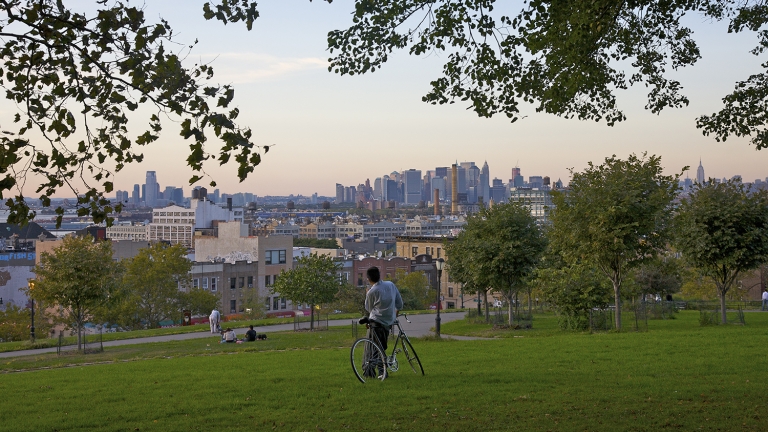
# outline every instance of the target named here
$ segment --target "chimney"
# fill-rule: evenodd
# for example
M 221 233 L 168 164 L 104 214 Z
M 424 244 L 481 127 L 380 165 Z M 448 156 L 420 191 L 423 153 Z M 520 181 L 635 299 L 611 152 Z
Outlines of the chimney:
M 452 178 L 451 182 L 452 186 L 451 212 L 454 216 L 458 214 L 458 185 L 457 164 L 452 164 L 451 170 Z
M 439 193 L 439 189 L 435 188 L 434 191 L 434 196 L 433 200 L 434 208 L 434 215 L 439 217 L 440 213 L 440 206 Z

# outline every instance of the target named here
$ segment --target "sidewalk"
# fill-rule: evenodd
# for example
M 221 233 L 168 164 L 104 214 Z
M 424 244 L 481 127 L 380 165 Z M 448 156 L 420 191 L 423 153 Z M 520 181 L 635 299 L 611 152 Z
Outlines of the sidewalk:
M 103 347 L 109 347 L 180 340 L 214 338 L 218 341 L 220 336 L 206 331 L 201 332 L 129 339 L 104 342 Z M 426 314 L 422 315 L 414 315 L 407 317 L 412 323 L 408 323 L 400 317 L 400 322 L 405 332 L 411 337 L 419 337 L 432 334 L 431 328 L 434 327 L 436 314 Z M 0 353 L 0 358 L 8 358 L 56 352 L 56 348 L 48 348 L 6 352 Z M 253 327 L 259 333 L 267 333 L 293 330 L 293 324 L 276 325 Z M 465 318 L 465 313 L 461 312 L 441 313 L 441 324 Z M 329 326 L 344 326 L 349 325 L 356 320 L 343 319 L 328 321 Z M 248 328 L 236 328 L 237 336 L 242 337 Z M 465 340 L 478 339 L 466 337 L 443 335 L 445 337 Z

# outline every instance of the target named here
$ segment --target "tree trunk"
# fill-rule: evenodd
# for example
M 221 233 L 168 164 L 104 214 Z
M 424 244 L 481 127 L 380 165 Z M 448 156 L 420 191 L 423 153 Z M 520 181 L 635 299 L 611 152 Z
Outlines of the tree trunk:
M 484 297 L 485 309 L 485 313 L 486 323 L 489 323 L 490 319 L 488 301 L 488 294 L 487 290 L 484 290 Z
M 727 323 L 726 310 L 726 295 L 727 291 L 723 290 L 719 290 L 720 303 L 721 313 L 721 321 L 722 325 Z
M 314 305 L 310 305 L 310 329 L 311 331 L 314 330 Z
M 478 290 L 477 293 L 477 301 L 478 319 L 480 315 L 481 317 L 481 305 L 480 290 Z
M 529 319 L 532 315 L 532 293 L 530 289 L 529 289 L 527 293 L 528 295 L 528 307 Z
M 82 338 L 81 340 L 82 330 L 81 332 L 82 327 L 80 323 L 78 321 L 77 326 L 77 338 L 78 350 L 79 352 L 82 348 Z
M 507 297 L 508 303 L 508 307 L 509 325 L 512 326 L 513 324 L 513 305 L 511 299 L 512 301 L 512 294 L 510 290 L 510 294 Z
M 617 330 L 621 330 L 621 307 L 620 286 L 615 282 L 613 282 L 615 301 L 614 305 L 615 307 L 615 326 Z

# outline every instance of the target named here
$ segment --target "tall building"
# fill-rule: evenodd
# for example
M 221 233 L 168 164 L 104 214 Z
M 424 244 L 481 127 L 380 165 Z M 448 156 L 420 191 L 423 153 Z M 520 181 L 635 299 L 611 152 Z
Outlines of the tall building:
M 696 179 L 697 183 L 702 184 L 705 182 L 705 178 L 704 169 L 701 162 L 701 158 L 700 160 L 700 164 L 698 168 L 697 167 L 697 172 Z
M 344 202 L 344 198 L 345 190 L 344 186 L 341 184 L 337 183 L 336 185 L 335 202 L 336 204 L 340 204 Z
M 132 201 L 135 206 L 139 206 L 141 201 L 140 190 L 141 188 L 139 184 L 135 184 L 133 188 Z
M 451 168 L 451 214 L 455 215 L 458 214 L 458 189 L 457 185 L 458 181 L 458 173 L 457 175 L 458 168 L 457 164 L 453 164 Z
M 381 200 L 382 198 L 382 179 L 381 177 L 377 177 L 374 181 L 373 192 L 373 199 L 376 200 Z
M 417 205 L 422 198 L 422 176 L 420 170 L 410 169 L 404 172 L 404 203 L 407 205 Z
M 479 192 L 479 196 L 482 196 L 484 204 L 488 204 L 490 197 L 490 184 L 489 167 L 486 160 L 480 172 L 480 180 L 481 192 Z
M 145 195 L 146 207 L 154 207 L 157 201 L 159 185 L 158 185 L 155 171 L 146 171 L 146 183 L 145 181 L 146 188 Z

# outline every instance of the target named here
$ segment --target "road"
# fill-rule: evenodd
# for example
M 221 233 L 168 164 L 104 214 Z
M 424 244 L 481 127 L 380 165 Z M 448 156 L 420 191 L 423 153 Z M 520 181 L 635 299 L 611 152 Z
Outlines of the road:
M 104 342 L 102 346 L 107 347 L 182 340 L 218 337 L 208 332 L 189 333 L 120 340 Z M 432 334 L 436 316 L 431 314 L 408 316 L 410 324 L 400 317 L 401 328 L 411 337 L 418 337 Z M 6 358 L 33 355 L 56 352 L 56 348 L 37 349 L 6 352 L 0 353 L 0 358 Z M 259 333 L 265 333 L 285 331 L 290 331 L 294 329 L 293 324 L 275 325 L 253 327 Z M 441 324 L 461 319 L 466 315 L 462 312 L 454 312 L 452 313 L 441 313 Z M 353 320 L 347 319 L 329 321 L 329 326 L 341 326 L 350 325 Z M 242 336 L 248 328 L 237 328 L 235 330 L 238 336 Z M 467 337 L 444 335 L 442 336 L 458 339 L 478 339 Z

